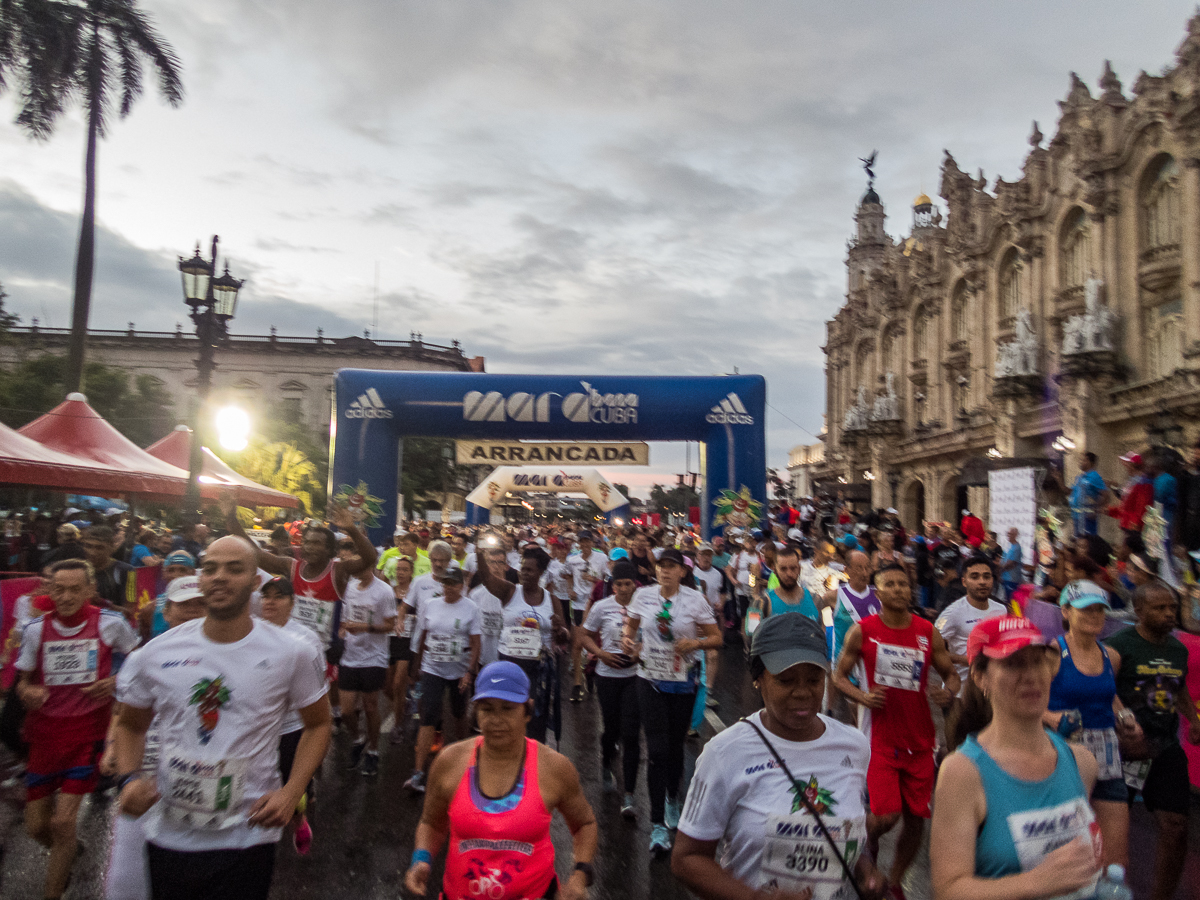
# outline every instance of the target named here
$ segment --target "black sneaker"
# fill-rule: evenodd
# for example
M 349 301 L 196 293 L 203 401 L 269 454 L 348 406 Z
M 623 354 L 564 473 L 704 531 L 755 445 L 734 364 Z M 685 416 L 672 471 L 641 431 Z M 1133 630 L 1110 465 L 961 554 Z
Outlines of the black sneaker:
M 584 701 L 584 687 L 581 685 L 575 685 L 572 689 L 570 697 L 570 701 L 575 703 Z
M 350 770 L 357 769 L 363 758 L 366 745 L 365 742 L 355 744 L 351 747 L 348 763 L 346 768 Z
M 370 777 L 378 775 L 379 767 L 379 756 L 377 752 L 367 752 L 363 755 L 359 769 L 360 773 L 364 776 Z

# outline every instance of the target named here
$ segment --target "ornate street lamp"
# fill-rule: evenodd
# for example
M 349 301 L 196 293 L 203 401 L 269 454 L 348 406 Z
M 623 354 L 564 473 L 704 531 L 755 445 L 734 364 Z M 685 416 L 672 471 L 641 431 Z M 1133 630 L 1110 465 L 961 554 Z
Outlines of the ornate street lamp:
M 198 242 L 192 259 L 179 258 L 178 267 L 181 273 L 184 298 L 190 309 L 190 317 L 195 325 L 199 346 L 199 355 L 196 361 L 198 380 L 192 425 L 192 437 L 189 456 L 189 477 L 184 506 L 185 521 L 197 522 L 200 505 L 199 479 L 202 465 L 202 447 L 206 445 L 207 423 L 205 415 L 212 374 L 215 367 L 215 348 L 228 336 L 227 325 L 234 315 L 238 293 L 244 282 L 230 276 L 227 263 L 223 275 L 216 278 L 218 237 L 214 235 L 211 244 L 211 259 L 202 258 Z

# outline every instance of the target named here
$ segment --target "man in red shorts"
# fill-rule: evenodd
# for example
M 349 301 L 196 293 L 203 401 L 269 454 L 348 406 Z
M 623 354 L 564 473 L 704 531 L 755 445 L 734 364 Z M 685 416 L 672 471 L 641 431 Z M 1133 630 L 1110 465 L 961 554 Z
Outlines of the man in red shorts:
M 879 839 L 904 818 L 889 879 L 893 897 L 903 898 L 900 881 L 915 857 L 921 843 L 925 820 L 931 816 L 930 804 L 935 778 L 936 733 L 926 692 L 929 666 L 937 670 L 945 686 L 929 692 L 938 706 L 947 706 L 959 690 L 959 679 L 944 640 L 929 621 L 910 613 L 911 594 L 907 573 L 900 565 L 887 565 L 876 572 L 875 583 L 881 611 L 865 618 L 848 630 L 834 676 L 834 685 L 852 700 L 871 710 L 871 755 L 867 779 L 870 807 L 868 826 L 872 853 L 877 856 Z M 849 677 L 861 659 L 866 669 L 866 691 L 853 684 Z
M 16 667 L 20 673 L 16 693 L 28 711 L 24 734 L 30 746 L 26 777 L 27 795 L 25 818 L 28 834 L 50 849 L 44 897 L 59 898 L 65 890 L 76 851 L 76 818 L 83 797 L 94 789 L 98 780 L 98 764 L 112 711 L 115 676 L 120 660 L 136 646 L 138 639 L 122 615 L 89 604 L 96 596 L 96 579 L 90 564 L 82 560 L 63 560 L 50 568 L 50 593 L 55 609 L 26 626 Z

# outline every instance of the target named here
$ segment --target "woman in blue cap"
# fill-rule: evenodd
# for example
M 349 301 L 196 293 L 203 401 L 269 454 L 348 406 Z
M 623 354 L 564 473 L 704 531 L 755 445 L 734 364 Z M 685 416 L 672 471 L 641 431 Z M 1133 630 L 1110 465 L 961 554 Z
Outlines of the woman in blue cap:
M 450 745 L 440 752 L 430 769 L 424 806 L 405 883 L 408 892 L 425 897 L 434 855 L 447 847 L 442 896 L 448 900 L 560 897 L 564 900 L 583 900 L 594 878 L 592 866 L 598 839 L 597 825 L 572 763 L 563 755 L 525 736 L 531 715 L 530 682 L 523 670 L 513 662 L 497 661 L 482 668 L 477 679 L 474 703 L 481 736 Z M 574 869 L 566 884 L 558 884 L 550 825 L 554 810 L 561 812 L 573 836 Z

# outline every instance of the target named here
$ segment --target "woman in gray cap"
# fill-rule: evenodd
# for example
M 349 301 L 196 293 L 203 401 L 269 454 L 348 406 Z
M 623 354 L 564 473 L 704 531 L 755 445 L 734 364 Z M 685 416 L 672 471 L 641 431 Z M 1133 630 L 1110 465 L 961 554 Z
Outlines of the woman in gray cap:
M 776 900 L 831 900 L 835 897 L 880 898 L 886 883 L 867 852 L 866 808 L 863 802 L 870 751 L 868 739 L 857 730 L 820 714 L 830 665 L 824 628 L 800 613 L 786 613 L 765 619 L 754 634 L 749 669 L 766 707 L 710 739 L 697 761 L 680 823 L 672 858 L 672 873 L 705 900 L 723 900 L 765 890 Z

